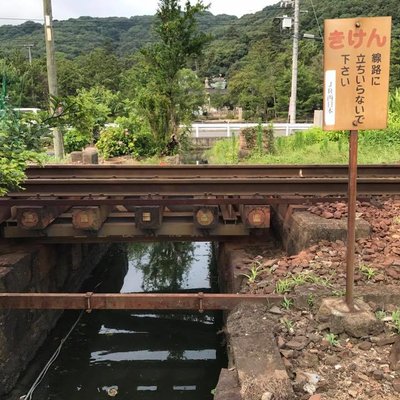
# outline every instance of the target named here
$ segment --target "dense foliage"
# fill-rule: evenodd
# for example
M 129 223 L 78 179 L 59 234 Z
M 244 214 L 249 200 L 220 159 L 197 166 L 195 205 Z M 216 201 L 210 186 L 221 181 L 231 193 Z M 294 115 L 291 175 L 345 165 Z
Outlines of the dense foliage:
M 207 12 L 196 15 L 200 31 L 212 35 L 213 39 L 205 48 L 205 54 L 201 59 L 189 61 L 186 66 L 196 69 L 199 77 L 214 76 L 221 74 L 227 76 L 229 84 L 228 104 L 245 106 L 249 117 L 260 116 L 269 118 L 282 117 L 287 110 L 291 55 L 291 32 L 281 30 L 279 17 L 292 11 L 281 9 L 275 5 L 253 14 L 246 15 L 241 18 L 225 15 L 214 16 Z M 158 39 L 152 27 L 157 18 L 152 16 L 136 16 L 129 18 L 99 18 L 83 17 L 55 22 L 56 42 L 60 92 L 63 96 L 76 94 L 77 89 L 100 85 L 108 89 L 124 91 L 126 72 L 137 62 L 132 55 Z M 23 78 L 23 85 L 15 90 L 21 98 L 21 104 L 25 106 L 45 105 L 46 96 L 43 30 L 41 25 L 32 21 L 16 26 L 0 26 L 0 56 L 8 59 L 14 65 L 19 76 Z M 301 26 L 300 35 L 307 32 L 320 36 L 318 23 L 322 25 L 324 19 L 365 15 L 393 15 L 394 37 L 392 49 L 392 88 L 400 86 L 400 46 L 398 37 L 400 20 L 400 13 L 397 0 L 336 0 L 314 0 L 315 14 L 310 1 L 302 1 Z M 321 43 L 302 40 L 300 46 L 299 115 L 308 116 L 314 107 L 321 104 Z M 30 68 L 20 47 L 20 43 L 35 43 L 33 64 Z
M 24 172 L 27 166 L 28 162 L 34 161 L 38 162 L 41 158 L 41 153 L 43 146 L 43 139 L 48 135 L 49 131 L 42 126 L 39 121 L 35 121 L 33 115 L 27 115 L 23 118 L 15 112 L 2 100 L 0 103 L 0 195 L 4 195 L 9 189 L 17 189 L 25 177 Z
M 183 10 L 177 0 L 161 0 L 157 12 L 154 26 L 156 42 L 143 48 L 136 59 L 137 63 L 131 70 L 129 86 L 138 111 L 143 115 L 151 130 L 155 142 L 160 152 L 171 153 L 170 149 L 167 147 L 172 138 L 178 138 L 181 123 L 190 123 L 193 119 L 193 114 L 204 102 L 204 95 L 201 84 L 195 73 L 186 67 L 190 60 L 200 56 L 202 50 L 209 37 L 204 33 L 198 30 L 195 17 L 207 8 L 200 0 L 193 5 L 187 2 Z
M 144 132 L 133 132 L 123 128 L 120 125 L 115 127 L 111 127 L 105 128 L 102 132 L 99 140 L 96 145 L 101 155 L 106 159 L 119 156 L 130 155 L 136 158 L 146 157 L 155 155 L 156 149 L 156 145 L 151 134 Z
M 255 132 L 247 131 L 241 132 L 244 136 L 256 150 L 245 154 L 246 158 L 241 160 L 241 149 L 237 138 L 220 140 L 207 153 L 210 162 L 218 164 L 234 164 L 241 162 L 252 164 L 347 164 L 349 152 L 348 131 L 331 131 L 327 132 L 318 127 L 314 127 L 306 131 L 297 133 L 291 136 L 275 138 L 272 154 L 267 151 L 260 151 Z M 396 90 L 390 97 L 389 123 L 387 129 L 381 130 L 368 130 L 359 132 L 359 149 L 358 156 L 360 164 L 400 163 L 400 90 Z
M 214 16 L 198 5 L 180 8 L 176 0 L 164 0 L 156 16 L 137 16 L 129 18 L 99 18 L 83 17 L 55 22 L 59 94 L 64 99 L 69 98 L 75 105 L 68 121 L 63 121 L 76 128 L 69 136 L 85 136 L 92 140 L 109 120 L 119 115 L 126 115 L 126 110 L 116 107 L 128 99 L 134 112 L 146 120 L 146 128 L 151 130 L 158 146 L 162 149 L 168 136 L 175 132 L 177 125 L 190 121 L 197 106 L 205 102 L 202 91 L 204 78 L 221 75 L 227 78 L 229 89 L 225 92 L 211 93 L 210 105 L 242 106 L 247 120 L 286 120 L 290 91 L 292 30 L 281 30 L 281 15 L 293 13 L 291 9 L 282 9 L 277 5 L 269 6 L 258 12 L 238 18 L 227 15 Z M 46 68 L 42 24 L 27 22 L 16 26 L 0 26 L 0 66 L 7 64 L 9 68 L 8 80 L 9 96 L 14 106 L 47 108 Z M 316 0 L 312 2 L 303 0 L 302 5 L 300 37 L 306 32 L 320 36 L 324 19 L 360 16 L 391 15 L 393 19 L 391 90 L 400 87 L 400 10 L 397 0 Z M 310 119 L 314 109 L 322 106 L 322 42 L 301 40 L 299 55 L 298 119 Z M 33 62 L 30 66 L 20 43 L 33 43 Z M 201 47 L 204 51 L 202 57 L 196 56 Z M 210 42 L 204 41 L 207 35 L 211 36 Z M 169 110 L 169 116 L 161 110 Z

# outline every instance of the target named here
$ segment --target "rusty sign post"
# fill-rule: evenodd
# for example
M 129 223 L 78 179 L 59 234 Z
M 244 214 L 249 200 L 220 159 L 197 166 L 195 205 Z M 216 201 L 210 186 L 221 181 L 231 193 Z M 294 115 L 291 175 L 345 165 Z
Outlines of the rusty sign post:
M 325 20 L 324 69 L 324 130 L 350 130 L 349 147 L 348 213 L 347 253 L 346 257 L 347 269 L 346 294 L 346 302 L 350 310 L 354 312 L 354 298 L 353 294 L 354 280 L 357 178 L 358 131 L 368 129 L 382 129 L 387 127 L 390 57 L 391 27 L 391 17 L 373 17 L 330 20 Z

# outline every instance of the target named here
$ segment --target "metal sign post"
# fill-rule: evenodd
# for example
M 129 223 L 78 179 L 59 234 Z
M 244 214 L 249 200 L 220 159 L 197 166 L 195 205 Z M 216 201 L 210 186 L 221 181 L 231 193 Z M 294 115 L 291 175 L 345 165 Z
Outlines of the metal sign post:
M 357 189 L 357 167 L 358 145 L 358 130 L 350 130 L 349 147 L 349 173 L 348 196 L 348 223 L 347 246 L 346 262 L 347 266 L 346 291 L 346 302 L 351 312 L 354 310 L 354 298 L 353 294 L 354 290 L 354 272 L 355 256 L 356 226 L 356 211 Z
M 369 129 L 382 129 L 387 127 L 389 80 L 391 28 L 391 17 L 376 17 L 372 18 L 358 18 L 329 20 L 325 20 L 324 61 L 324 71 L 325 75 L 324 90 L 324 130 L 350 130 L 349 147 L 348 211 L 347 255 L 346 302 L 350 311 L 354 311 L 354 298 L 355 242 L 357 186 L 357 171 L 358 131 Z

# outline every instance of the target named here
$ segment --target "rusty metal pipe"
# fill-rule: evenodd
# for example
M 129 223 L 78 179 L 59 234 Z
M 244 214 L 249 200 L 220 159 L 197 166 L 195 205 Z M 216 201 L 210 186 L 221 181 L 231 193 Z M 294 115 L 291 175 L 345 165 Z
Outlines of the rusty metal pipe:
M 66 293 L 0 293 L 0 309 L 56 309 L 85 310 L 89 311 L 98 309 L 107 310 L 223 310 L 230 310 L 242 302 L 262 304 L 274 303 L 275 304 L 283 300 L 283 296 L 279 295 L 228 294 L 207 294 L 203 293 L 187 294 L 120 294 Z
M 354 274 L 355 252 L 355 246 L 356 236 L 355 232 L 356 228 L 356 212 L 357 190 L 357 165 L 358 143 L 358 131 L 353 129 L 350 133 L 349 162 L 349 171 L 348 194 L 348 222 L 347 245 L 346 263 L 347 265 L 346 290 L 346 302 L 351 312 L 354 311 Z

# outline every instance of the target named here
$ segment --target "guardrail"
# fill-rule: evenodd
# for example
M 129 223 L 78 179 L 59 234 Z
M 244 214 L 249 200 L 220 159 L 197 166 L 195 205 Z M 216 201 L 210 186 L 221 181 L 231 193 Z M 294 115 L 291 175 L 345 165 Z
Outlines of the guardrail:
M 207 123 L 192 124 L 191 131 L 193 137 L 198 138 L 207 138 L 230 137 L 234 135 L 238 135 L 241 129 L 245 128 L 258 126 L 258 123 L 231 123 L 226 123 L 207 124 Z M 313 124 L 307 123 L 298 123 L 294 124 L 286 123 L 277 123 L 272 125 L 275 136 L 288 136 L 298 131 L 304 131 L 314 126 Z M 267 127 L 271 125 L 265 122 L 262 126 Z

